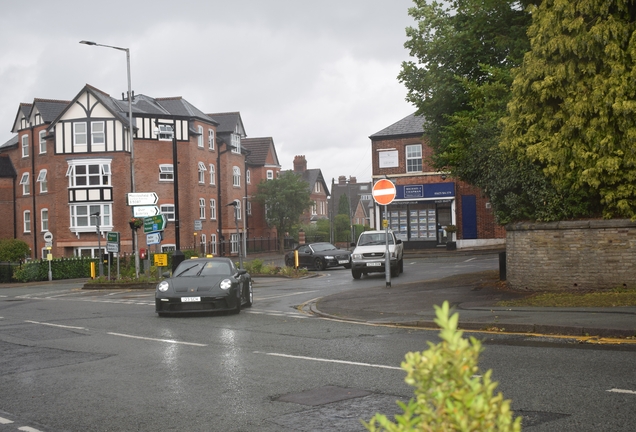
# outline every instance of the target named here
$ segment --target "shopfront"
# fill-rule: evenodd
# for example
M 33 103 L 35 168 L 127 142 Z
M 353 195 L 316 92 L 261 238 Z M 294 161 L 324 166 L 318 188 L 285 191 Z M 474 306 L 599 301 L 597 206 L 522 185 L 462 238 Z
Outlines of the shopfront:
M 387 208 L 388 215 L 384 214 L 385 206 L 376 207 L 380 220 L 388 219 L 389 227 L 404 243 L 405 249 L 420 249 L 437 247 L 439 245 L 445 245 L 447 241 L 453 240 L 444 228 L 449 225 L 454 225 L 455 203 L 455 182 L 423 184 L 409 185 L 396 185 L 396 198 Z M 382 226 L 381 222 L 378 226 Z

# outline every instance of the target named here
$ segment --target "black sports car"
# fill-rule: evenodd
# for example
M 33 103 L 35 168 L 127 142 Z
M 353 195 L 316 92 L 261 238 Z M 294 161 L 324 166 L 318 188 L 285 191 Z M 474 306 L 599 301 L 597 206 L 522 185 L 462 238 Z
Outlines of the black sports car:
M 187 260 L 178 265 L 171 277 L 157 284 L 155 295 L 156 311 L 160 316 L 177 313 L 210 312 L 215 311 L 231 311 L 238 314 L 242 307 L 251 307 L 253 302 L 253 292 L 251 275 L 245 270 L 239 270 L 230 258 L 202 258 Z
M 285 264 L 290 267 L 295 266 L 295 252 L 298 251 L 298 267 L 312 267 L 318 270 L 323 270 L 329 267 L 343 266 L 346 268 L 351 268 L 351 251 L 339 249 L 332 244 L 327 242 L 321 242 L 302 245 L 297 247 L 295 251 L 289 251 L 285 256 Z

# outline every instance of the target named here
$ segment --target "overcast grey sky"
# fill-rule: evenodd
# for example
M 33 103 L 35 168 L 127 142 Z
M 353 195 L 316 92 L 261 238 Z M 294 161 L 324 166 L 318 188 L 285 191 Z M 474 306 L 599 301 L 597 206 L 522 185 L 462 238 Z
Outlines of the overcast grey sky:
M 401 62 L 407 59 L 405 28 L 414 24 L 407 12 L 412 0 L 211 0 L 151 1 L 35 0 L 27 2 L 3 2 L 0 11 L 0 144 L 12 137 L 11 129 L 19 104 L 38 98 L 71 100 L 87 83 L 119 99 L 127 87 L 125 53 L 111 49 L 78 44 L 80 40 L 130 48 L 132 87 L 135 93 L 156 97 L 181 96 L 206 113 L 240 111 L 248 137 L 273 137 L 282 169 L 291 169 L 294 155 L 306 155 L 309 168 L 320 168 L 328 183 L 339 175 L 356 176 L 361 181 L 371 181 L 371 152 L 369 136 L 416 110 L 405 101 L 406 89 L 397 80 Z

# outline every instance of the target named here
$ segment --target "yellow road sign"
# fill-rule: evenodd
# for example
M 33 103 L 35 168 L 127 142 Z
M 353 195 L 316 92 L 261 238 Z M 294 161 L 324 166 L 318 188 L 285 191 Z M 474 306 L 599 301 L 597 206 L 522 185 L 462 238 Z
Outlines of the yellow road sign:
M 158 253 L 154 254 L 154 265 L 158 267 L 167 267 L 168 265 L 168 254 L 162 253 Z

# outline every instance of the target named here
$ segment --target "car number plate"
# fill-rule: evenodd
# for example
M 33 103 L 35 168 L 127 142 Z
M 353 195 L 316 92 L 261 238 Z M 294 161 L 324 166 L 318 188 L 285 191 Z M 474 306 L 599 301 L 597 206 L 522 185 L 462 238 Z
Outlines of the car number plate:
M 199 302 L 201 301 L 201 297 L 182 297 L 181 300 L 183 302 Z
M 367 263 L 367 266 L 371 266 L 375 267 L 378 266 L 378 267 L 383 265 L 381 264 L 383 263 L 377 262 L 370 262 L 372 263 Z
M 338 263 L 341 264 L 347 264 L 350 262 L 347 260 L 339 260 Z

